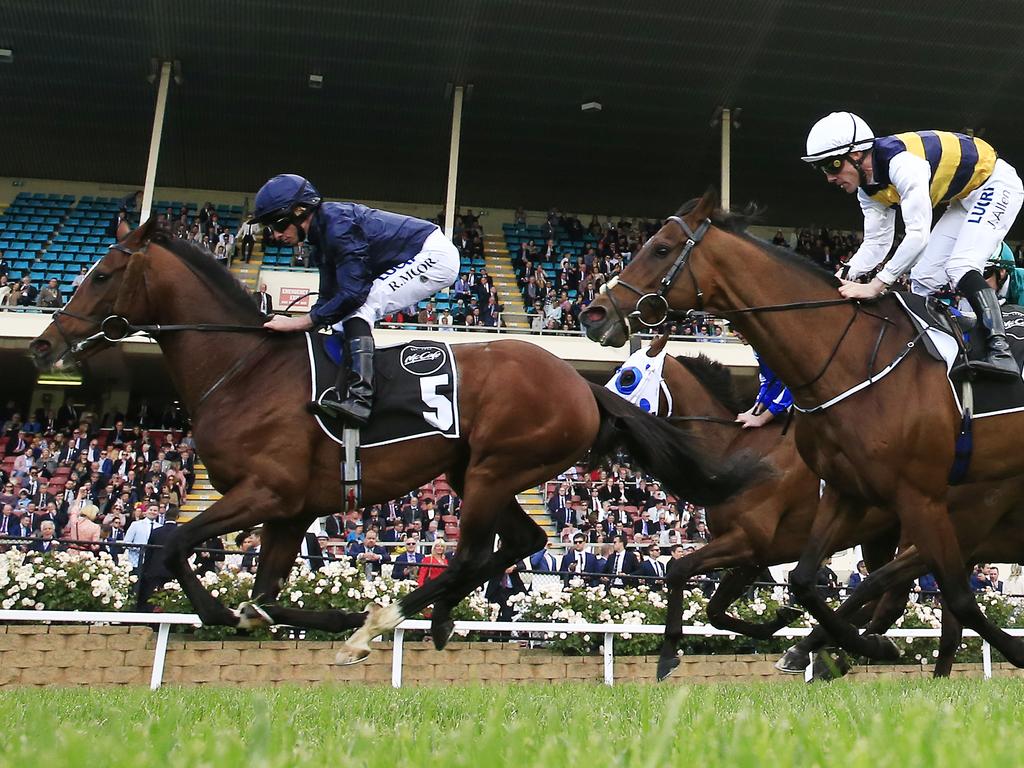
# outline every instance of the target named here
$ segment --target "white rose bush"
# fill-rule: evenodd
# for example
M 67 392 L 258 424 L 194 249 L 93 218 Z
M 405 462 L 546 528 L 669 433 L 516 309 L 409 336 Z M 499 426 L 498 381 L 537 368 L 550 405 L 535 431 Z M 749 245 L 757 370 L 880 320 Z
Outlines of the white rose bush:
M 0 554 L 0 606 L 7 610 L 54 610 L 121 611 L 134 609 L 133 591 L 135 579 L 125 558 L 117 564 L 105 551 L 96 556 L 89 553 L 74 551 L 57 551 L 44 554 L 24 553 L 15 549 Z

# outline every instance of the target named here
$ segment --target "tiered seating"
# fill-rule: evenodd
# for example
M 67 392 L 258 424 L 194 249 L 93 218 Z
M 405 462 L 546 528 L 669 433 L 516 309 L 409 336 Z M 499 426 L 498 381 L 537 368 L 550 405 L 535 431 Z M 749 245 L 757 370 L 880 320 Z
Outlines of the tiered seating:
M 61 281 L 62 292 L 67 296 L 71 289 L 71 282 L 82 266 L 89 266 L 106 254 L 111 240 L 105 232 L 117 215 L 121 204 L 121 198 L 83 196 L 70 212 L 64 225 L 48 250 L 48 260 L 52 276 L 57 276 Z M 132 226 L 138 224 L 138 214 L 128 216 Z
M 438 499 L 446 495 L 454 493 L 445 476 L 441 476 L 420 487 L 420 495 L 432 498 L 436 503 Z M 456 541 L 459 537 L 459 518 L 454 515 L 443 515 L 441 519 L 444 537 L 448 541 Z
M 60 231 L 74 200 L 73 196 L 67 195 L 40 193 L 20 193 L 0 217 L 0 249 L 10 263 L 12 276 L 20 277 L 27 272 L 38 286 L 53 276 L 64 282 L 63 265 L 58 269 L 51 269 L 47 251 L 56 233 Z M 69 286 L 74 274 L 68 276 L 66 281 Z
M 517 279 L 523 277 L 523 270 L 518 258 L 521 244 L 533 240 L 539 250 L 543 250 L 546 242 L 540 225 L 528 225 L 502 224 L 503 230 L 508 251 L 515 267 Z M 589 233 L 585 234 L 582 240 L 572 240 L 565 231 L 560 228 L 555 231 L 555 250 L 560 255 L 568 255 L 572 261 L 582 255 L 587 247 L 597 245 L 597 238 Z M 549 278 L 553 278 L 560 267 L 558 263 L 550 261 L 541 261 L 539 265 L 543 267 Z M 569 298 L 575 298 L 577 291 L 569 290 Z M 532 308 L 527 306 L 524 299 L 524 306 L 528 311 Z
M 274 269 L 288 268 L 292 268 L 292 259 L 293 251 L 291 246 L 287 246 L 279 245 L 268 242 L 264 244 L 262 264 L 266 267 Z
M 218 214 L 219 226 L 228 228 L 234 233 L 241 225 L 243 210 L 241 205 L 216 204 L 214 207 Z M 153 203 L 153 215 L 166 213 L 170 208 L 175 218 L 183 207 L 187 207 L 189 218 L 194 221 L 201 206 L 199 203 L 167 200 L 158 200 Z

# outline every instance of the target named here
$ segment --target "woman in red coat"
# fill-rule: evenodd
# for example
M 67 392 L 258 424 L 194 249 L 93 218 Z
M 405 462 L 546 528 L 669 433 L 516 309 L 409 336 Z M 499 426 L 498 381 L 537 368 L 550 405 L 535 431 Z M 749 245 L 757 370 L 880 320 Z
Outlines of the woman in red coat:
M 426 582 L 438 578 L 448 565 L 448 561 L 445 555 L 446 545 L 444 541 L 439 539 L 434 542 L 431 549 L 431 554 L 426 557 L 419 565 L 419 569 L 417 579 L 418 586 L 422 587 Z

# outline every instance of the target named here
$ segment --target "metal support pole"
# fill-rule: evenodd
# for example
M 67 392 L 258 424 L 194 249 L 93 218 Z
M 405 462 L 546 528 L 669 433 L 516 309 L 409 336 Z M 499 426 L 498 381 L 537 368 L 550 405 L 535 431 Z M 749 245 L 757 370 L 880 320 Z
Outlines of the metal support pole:
M 992 664 L 991 647 L 989 643 L 983 640 L 982 645 L 982 652 L 983 674 L 984 679 L 992 679 Z
M 150 216 L 152 206 L 155 180 L 167 98 L 171 76 L 172 61 L 162 62 L 150 145 L 140 218 L 140 222 L 145 222 Z
M 727 212 L 730 208 L 730 176 L 731 154 L 731 109 L 723 108 L 721 116 L 721 208 Z
M 464 91 L 463 86 L 455 86 L 453 94 L 452 126 L 445 212 L 444 232 L 448 238 L 452 239 L 454 235 L 454 223 L 456 199 L 457 179 L 461 131 L 461 121 Z
M 614 682 L 614 657 L 613 644 L 614 634 L 607 631 L 604 635 L 604 647 L 603 651 L 604 661 L 604 684 L 608 686 L 613 686 Z
M 394 632 L 393 652 L 392 661 L 392 688 L 402 688 L 403 658 L 404 636 L 404 629 L 398 628 Z
M 161 687 L 169 635 L 170 625 L 162 622 L 159 626 L 150 685 L 150 690 L 156 690 Z

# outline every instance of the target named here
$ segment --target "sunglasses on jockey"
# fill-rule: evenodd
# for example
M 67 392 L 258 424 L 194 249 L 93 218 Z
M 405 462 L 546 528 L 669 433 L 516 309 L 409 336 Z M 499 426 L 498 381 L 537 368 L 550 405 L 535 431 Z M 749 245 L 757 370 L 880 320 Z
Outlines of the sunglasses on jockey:
M 283 233 L 292 225 L 296 223 L 296 221 L 292 214 L 290 207 L 282 213 L 278 214 L 263 223 L 277 233 Z
M 812 162 L 811 166 L 827 175 L 834 175 L 838 174 L 847 158 L 846 154 L 826 158 Z

